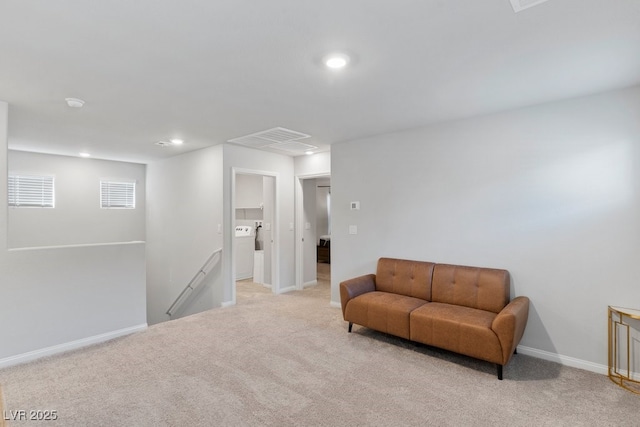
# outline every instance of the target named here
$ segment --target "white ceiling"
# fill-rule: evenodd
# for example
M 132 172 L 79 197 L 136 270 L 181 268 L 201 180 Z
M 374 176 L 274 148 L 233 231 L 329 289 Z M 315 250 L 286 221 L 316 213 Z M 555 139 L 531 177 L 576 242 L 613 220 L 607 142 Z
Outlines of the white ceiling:
M 514 14 L 510 0 L 268 0 L 146 0 L 124 1 L 49 0 L 3 0 L 0 4 L 0 99 L 10 103 L 9 148 L 73 155 L 84 149 L 99 158 L 147 162 L 275 127 L 283 127 L 312 135 L 306 142 L 321 147 L 361 137 L 640 84 L 640 0 L 552 0 Z M 322 68 L 320 59 L 331 50 L 347 51 L 353 58 L 350 68 L 337 72 Z M 173 137 L 184 138 L 184 146 L 161 148 L 153 143 Z M 86 100 L 84 109 L 70 109 L 63 101 L 67 96 Z

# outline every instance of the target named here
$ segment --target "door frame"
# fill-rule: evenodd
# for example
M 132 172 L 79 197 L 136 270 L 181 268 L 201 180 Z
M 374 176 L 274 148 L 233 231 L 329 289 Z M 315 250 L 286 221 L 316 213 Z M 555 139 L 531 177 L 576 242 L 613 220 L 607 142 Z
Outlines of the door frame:
M 304 234 L 304 198 L 303 185 L 302 181 L 307 179 L 324 178 L 331 178 L 331 173 L 317 173 L 315 174 L 310 174 L 296 175 L 295 180 L 295 195 L 294 199 L 295 219 L 295 243 L 294 247 L 295 253 L 295 288 L 301 291 L 304 287 L 303 275 L 304 277 L 304 244 L 303 240 Z
M 235 261 L 235 236 L 234 232 L 236 224 L 235 212 L 236 210 L 236 177 L 238 174 L 247 175 L 255 175 L 273 177 L 273 221 L 271 225 L 272 246 L 271 267 L 272 291 L 275 295 L 281 293 L 280 285 L 279 226 L 279 194 L 278 190 L 279 174 L 278 172 L 231 167 L 231 179 L 230 210 L 229 214 L 231 219 L 230 237 L 230 249 L 229 253 L 231 270 L 231 282 L 232 288 L 230 305 L 234 305 L 237 303 Z

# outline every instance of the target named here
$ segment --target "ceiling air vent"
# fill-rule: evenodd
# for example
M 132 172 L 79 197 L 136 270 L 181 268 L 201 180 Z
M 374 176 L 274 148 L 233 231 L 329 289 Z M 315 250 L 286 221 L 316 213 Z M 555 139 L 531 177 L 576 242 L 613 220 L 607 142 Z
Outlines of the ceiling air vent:
M 510 0 L 512 6 L 515 12 L 519 12 L 523 10 L 531 7 L 535 6 L 550 0 Z
M 281 127 L 274 128 L 248 135 L 228 140 L 228 142 L 244 145 L 256 148 L 279 143 L 294 141 L 311 137 L 309 135 Z
M 289 154 L 301 154 L 308 150 L 316 149 L 316 146 L 299 142 L 298 141 L 303 139 L 310 138 L 310 135 L 280 127 L 270 129 L 226 141 L 229 142 L 253 148 L 284 151 Z
M 287 142 L 276 144 L 271 145 L 266 148 L 284 151 L 291 154 L 300 154 L 310 150 L 314 150 L 318 148 L 317 146 L 295 141 Z
M 250 135 L 245 136 L 229 140 L 227 141 L 229 142 L 254 148 L 262 148 L 267 146 L 273 144 L 273 142 L 269 140 L 261 138 L 258 136 Z

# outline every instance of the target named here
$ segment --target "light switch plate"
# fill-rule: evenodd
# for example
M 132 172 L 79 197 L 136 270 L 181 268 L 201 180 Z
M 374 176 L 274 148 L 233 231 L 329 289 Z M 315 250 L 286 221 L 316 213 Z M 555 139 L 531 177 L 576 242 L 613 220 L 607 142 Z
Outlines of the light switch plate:
M 349 228 L 349 234 L 354 235 L 358 234 L 357 233 L 357 226 L 355 225 L 350 225 Z
M 350 206 L 351 210 L 359 210 L 360 208 L 360 202 L 358 201 L 352 201 L 351 203 L 350 201 Z

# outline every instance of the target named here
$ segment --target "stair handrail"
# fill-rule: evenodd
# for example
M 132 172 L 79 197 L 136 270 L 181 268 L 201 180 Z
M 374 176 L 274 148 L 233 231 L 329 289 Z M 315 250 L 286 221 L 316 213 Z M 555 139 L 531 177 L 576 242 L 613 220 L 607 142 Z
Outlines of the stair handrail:
M 207 273 L 206 268 L 213 259 L 215 255 L 222 252 L 223 248 L 219 248 L 212 253 L 205 262 L 199 270 L 193 277 L 182 291 L 174 301 L 166 312 L 171 318 L 175 313 L 177 309 L 187 298 L 182 299 L 188 291 L 189 294 L 195 290 L 194 284 L 200 277 L 204 277 Z

